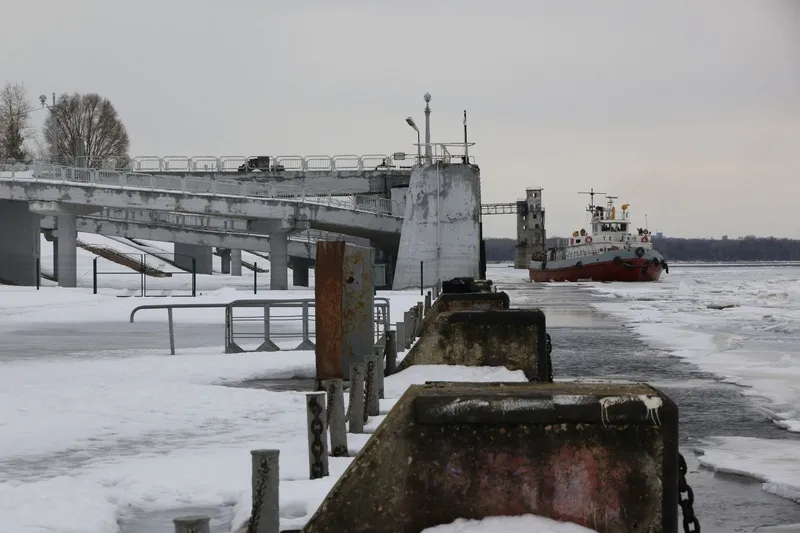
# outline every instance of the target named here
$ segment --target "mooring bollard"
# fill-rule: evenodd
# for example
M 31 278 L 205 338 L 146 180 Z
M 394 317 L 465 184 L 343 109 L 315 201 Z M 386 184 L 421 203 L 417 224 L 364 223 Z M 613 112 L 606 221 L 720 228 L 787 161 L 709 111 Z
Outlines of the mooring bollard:
M 364 378 L 365 376 L 365 366 L 362 362 L 358 364 L 352 364 L 350 368 L 350 394 L 348 414 L 349 428 L 349 433 L 363 433 L 364 424 L 365 406 L 364 390 L 365 384 Z
M 366 404 L 365 423 L 369 416 L 376 416 L 380 414 L 378 385 L 377 381 L 378 367 L 378 357 L 373 355 L 365 357 L 366 365 L 365 392 Z
M 306 394 L 308 433 L 310 479 L 318 479 L 328 475 L 327 432 L 326 421 L 326 392 L 314 392 Z
M 385 350 L 382 346 L 376 350 L 375 356 L 377 363 L 375 373 L 375 380 L 377 385 L 378 397 L 380 399 L 384 399 L 384 387 L 385 365 L 384 360 Z
M 393 375 L 397 370 L 397 345 L 396 341 L 397 335 L 397 331 L 386 331 L 385 356 L 385 376 Z
M 251 450 L 252 462 L 252 508 L 250 521 L 247 533 L 279 533 L 280 526 L 279 503 L 279 450 Z
M 396 325 L 396 338 L 395 336 L 396 346 L 397 350 L 405 350 L 407 347 L 405 343 L 405 322 L 397 322 Z
M 334 457 L 343 457 L 348 455 L 346 418 L 343 391 L 343 380 L 340 379 L 322 380 L 322 386 L 327 395 L 327 423 L 330 435 L 330 455 Z
M 206 516 L 199 516 L 191 516 L 175 518 L 173 521 L 175 533 L 210 533 L 210 518 Z

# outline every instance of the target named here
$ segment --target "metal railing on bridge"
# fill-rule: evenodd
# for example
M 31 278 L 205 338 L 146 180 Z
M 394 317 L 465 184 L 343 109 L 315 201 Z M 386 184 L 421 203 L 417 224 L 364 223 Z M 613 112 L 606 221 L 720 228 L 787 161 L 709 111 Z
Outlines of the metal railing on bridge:
M 263 183 L 174 175 L 160 175 L 135 172 L 74 167 L 37 163 L 29 165 L 0 165 L 0 181 L 39 182 L 65 183 L 71 185 L 138 190 L 174 192 L 196 195 L 237 197 L 289 201 L 327 206 L 338 209 L 366 212 L 402 218 L 401 204 L 390 199 L 367 195 L 342 195 L 341 191 L 322 190 L 275 183 Z

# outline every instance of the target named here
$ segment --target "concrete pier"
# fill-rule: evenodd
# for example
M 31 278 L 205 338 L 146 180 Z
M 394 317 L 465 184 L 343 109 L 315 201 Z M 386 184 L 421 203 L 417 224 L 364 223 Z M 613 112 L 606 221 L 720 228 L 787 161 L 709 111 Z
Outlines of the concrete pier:
M 275 232 L 270 235 L 270 290 L 288 290 L 288 232 Z
M 212 248 L 208 246 L 182 243 L 175 243 L 175 263 L 178 267 L 190 272 L 192 271 L 192 259 L 195 259 L 195 272 L 198 274 L 206 274 L 211 275 L 213 272 L 213 257 Z
M 27 202 L 0 200 L 0 281 L 19 285 L 34 286 L 37 282 L 37 276 L 36 261 L 39 256 L 40 228 L 40 218 L 38 214 L 29 211 Z
M 308 287 L 309 285 L 309 272 L 313 262 L 309 260 L 305 260 L 300 258 L 293 258 L 290 262 L 290 266 L 292 270 L 293 286 Z
M 57 231 L 56 231 L 58 243 L 56 260 L 58 265 L 58 286 L 72 288 L 77 286 L 77 229 L 76 225 L 77 219 L 76 215 L 70 214 L 62 214 L 57 217 Z
M 230 276 L 242 276 L 242 251 L 231 249 L 230 252 Z
M 230 274 L 231 270 L 231 250 L 227 249 L 218 249 L 221 260 L 221 274 Z

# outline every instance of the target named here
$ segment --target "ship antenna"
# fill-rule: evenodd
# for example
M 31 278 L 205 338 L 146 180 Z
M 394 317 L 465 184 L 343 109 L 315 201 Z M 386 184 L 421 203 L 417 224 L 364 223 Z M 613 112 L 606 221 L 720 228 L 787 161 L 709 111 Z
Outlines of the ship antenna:
M 594 200 L 594 195 L 597 194 L 601 195 L 605 195 L 608 193 L 600 192 L 595 192 L 592 187 L 588 192 L 582 191 L 584 192 L 579 192 L 579 194 L 586 194 L 590 195 L 590 204 L 587 210 L 591 212 L 593 212 L 595 207 Z

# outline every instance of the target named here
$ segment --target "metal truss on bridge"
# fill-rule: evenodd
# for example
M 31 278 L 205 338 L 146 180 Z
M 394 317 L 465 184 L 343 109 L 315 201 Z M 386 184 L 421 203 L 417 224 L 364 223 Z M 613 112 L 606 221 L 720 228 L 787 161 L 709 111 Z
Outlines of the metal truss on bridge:
M 517 203 L 516 202 L 512 203 L 501 203 L 481 204 L 481 215 L 494 215 L 517 214 L 518 210 Z

